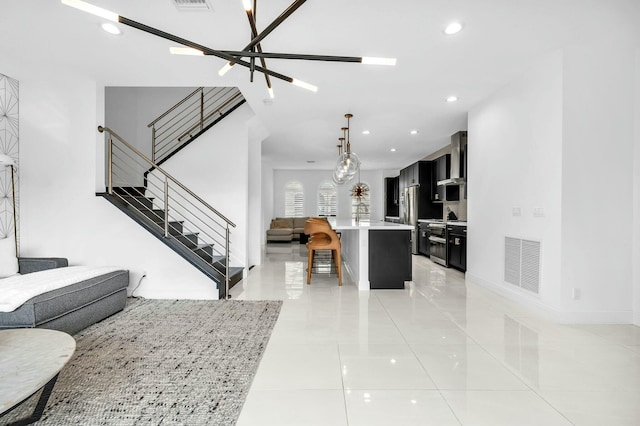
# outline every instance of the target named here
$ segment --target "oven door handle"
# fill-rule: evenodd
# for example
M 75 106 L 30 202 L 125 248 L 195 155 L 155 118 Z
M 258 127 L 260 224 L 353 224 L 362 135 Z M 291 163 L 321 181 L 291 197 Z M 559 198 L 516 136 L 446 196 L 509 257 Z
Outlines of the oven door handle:
M 446 244 L 446 240 L 443 238 L 431 236 L 429 237 L 429 241 L 445 244 Z

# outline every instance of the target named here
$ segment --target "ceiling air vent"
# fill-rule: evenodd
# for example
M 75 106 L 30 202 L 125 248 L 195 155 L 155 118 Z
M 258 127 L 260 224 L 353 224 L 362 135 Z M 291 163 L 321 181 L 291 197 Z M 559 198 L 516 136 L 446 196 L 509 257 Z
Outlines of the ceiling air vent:
M 209 1 L 210 0 L 172 0 L 177 9 L 183 11 L 212 11 L 213 9 Z

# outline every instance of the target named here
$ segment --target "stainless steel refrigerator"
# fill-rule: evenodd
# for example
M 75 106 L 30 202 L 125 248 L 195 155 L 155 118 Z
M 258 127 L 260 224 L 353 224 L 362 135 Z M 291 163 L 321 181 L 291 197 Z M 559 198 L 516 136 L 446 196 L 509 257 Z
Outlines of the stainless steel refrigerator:
M 418 240 L 417 236 L 418 214 L 418 208 L 419 186 L 416 185 L 405 188 L 402 201 L 402 215 L 401 219 L 404 224 L 412 225 L 414 228 L 411 232 L 411 238 L 412 254 L 418 254 Z

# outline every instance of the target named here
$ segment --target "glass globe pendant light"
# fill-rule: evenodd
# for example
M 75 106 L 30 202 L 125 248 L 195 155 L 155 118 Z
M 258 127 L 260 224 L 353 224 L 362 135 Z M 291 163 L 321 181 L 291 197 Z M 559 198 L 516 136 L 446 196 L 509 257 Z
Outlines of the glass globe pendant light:
M 333 173 L 332 180 L 334 184 L 339 186 L 345 184 L 346 182 L 344 178 L 345 177 L 344 172 L 339 166 L 339 162 Z M 342 156 L 344 143 L 345 138 L 344 137 L 340 138 L 339 137 L 340 144 L 336 146 L 338 147 L 339 158 Z
M 355 153 L 351 151 L 349 135 L 349 122 L 353 115 L 351 114 L 345 114 L 345 118 L 347 118 L 347 127 L 342 129 L 346 137 L 346 149 L 339 157 L 336 168 L 336 174 L 339 176 L 343 176 L 345 183 L 351 180 L 357 173 L 360 167 L 360 162 L 359 158 Z

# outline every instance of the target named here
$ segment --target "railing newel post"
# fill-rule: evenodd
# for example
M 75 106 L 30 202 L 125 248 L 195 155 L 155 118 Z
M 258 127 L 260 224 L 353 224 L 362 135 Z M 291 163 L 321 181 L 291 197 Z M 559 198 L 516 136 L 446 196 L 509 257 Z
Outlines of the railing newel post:
M 109 195 L 113 195 L 113 140 L 111 134 L 109 135 L 108 150 L 108 191 Z
M 152 129 L 152 160 L 155 164 L 156 160 L 156 131 L 155 124 L 153 124 Z
M 201 88 L 200 95 L 200 131 L 202 131 L 204 126 L 204 88 Z
M 229 224 L 226 224 L 226 233 L 225 256 L 226 261 L 225 272 L 225 298 L 230 299 L 231 297 L 229 293 L 230 277 L 230 246 L 229 248 L 230 242 L 230 235 Z
M 164 206 L 165 210 L 164 215 L 164 234 L 165 238 L 169 238 L 169 193 L 168 195 L 169 187 L 168 178 L 165 174 L 164 187 Z

